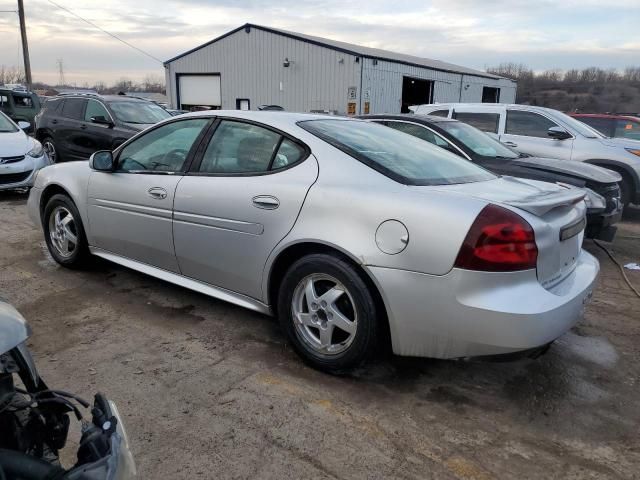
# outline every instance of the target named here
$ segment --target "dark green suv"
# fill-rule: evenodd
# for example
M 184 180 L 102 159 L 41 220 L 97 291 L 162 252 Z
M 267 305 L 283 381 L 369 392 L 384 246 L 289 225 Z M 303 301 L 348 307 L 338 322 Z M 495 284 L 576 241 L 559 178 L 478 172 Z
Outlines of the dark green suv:
M 32 132 L 34 124 L 34 117 L 40 111 L 41 105 L 39 98 L 35 93 L 26 91 L 9 89 L 0 87 L 0 110 L 15 122 L 24 121 L 30 123 L 31 127 L 27 130 Z

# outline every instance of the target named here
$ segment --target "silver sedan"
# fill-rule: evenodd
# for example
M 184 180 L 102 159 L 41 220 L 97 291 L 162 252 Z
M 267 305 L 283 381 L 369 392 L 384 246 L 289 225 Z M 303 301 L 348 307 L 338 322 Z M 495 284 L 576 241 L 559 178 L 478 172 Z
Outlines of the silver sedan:
M 63 266 L 80 267 L 94 255 L 226 301 L 278 317 L 284 332 L 303 359 L 321 370 L 340 371 L 362 363 L 386 339 L 396 354 L 448 358 L 508 353 L 544 347 L 570 328 L 580 318 L 598 275 L 599 263 L 582 248 L 586 209 L 581 193 L 557 185 L 497 176 L 442 149 L 383 126 L 352 119 L 278 112 L 208 111 L 175 117 L 143 131 L 115 150 L 96 152 L 89 161 L 55 165 L 39 172 L 29 199 L 30 216 L 43 230 L 52 257 Z

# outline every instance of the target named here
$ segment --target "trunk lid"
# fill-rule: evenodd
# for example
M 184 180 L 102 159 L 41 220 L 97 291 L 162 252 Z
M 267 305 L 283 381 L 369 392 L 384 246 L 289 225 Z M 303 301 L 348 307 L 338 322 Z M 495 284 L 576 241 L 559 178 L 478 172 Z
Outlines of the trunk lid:
M 536 157 L 523 157 L 512 160 L 514 164 L 523 166 L 532 169 L 555 172 L 580 178 L 588 182 L 609 183 L 615 183 L 621 181 L 621 177 L 618 173 L 598 166 L 580 162 Z
M 566 188 L 555 184 L 511 177 L 502 177 L 491 181 L 443 186 L 417 188 L 434 188 L 440 191 L 473 196 L 491 203 L 501 204 L 518 209 L 518 213 L 534 228 L 538 251 L 537 276 L 542 286 L 548 289 L 552 288 L 564 279 L 574 269 L 581 250 L 584 233 L 586 208 L 583 190 L 576 188 Z

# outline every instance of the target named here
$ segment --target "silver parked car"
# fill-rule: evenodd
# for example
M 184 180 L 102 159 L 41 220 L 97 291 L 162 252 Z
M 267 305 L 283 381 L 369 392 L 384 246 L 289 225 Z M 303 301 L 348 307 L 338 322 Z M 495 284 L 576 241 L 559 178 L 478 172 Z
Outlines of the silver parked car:
M 360 120 L 280 112 L 210 111 L 181 115 L 144 131 L 113 151 L 96 152 L 88 163 L 57 164 L 40 172 L 28 202 L 30 217 L 42 227 L 51 255 L 63 266 L 80 267 L 90 254 L 259 312 L 276 314 L 297 352 L 314 367 L 337 372 L 361 363 L 389 333 L 393 351 L 401 355 L 449 358 L 507 353 L 543 347 L 561 335 L 579 319 L 592 292 L 600 265 L 582 248 L 586 208 L 582 192 L 542 182 L 497 176 L 447 151 L 384 126 Z
M 40 168 L 51 164 L 40 143 L 23 132 L 31 126 L 26 122 L 15 123 L 0 111 L 0 190 L 17 189 L 24 189 L 32 187 L 35 174 Z
M 410 107 L 414 113 L 442 116 L 460 120 L 493 135 L 506 145 L 517 151 L 534 156 L 587 162 L 617 171 L 622 177 L 620 184 L 623 205 L 631 203 L 640 204 L 640 141 L 615 138 L 608 138 L 593 128 L 557 110 L 535 106 L 495 104 L 433 104 Z

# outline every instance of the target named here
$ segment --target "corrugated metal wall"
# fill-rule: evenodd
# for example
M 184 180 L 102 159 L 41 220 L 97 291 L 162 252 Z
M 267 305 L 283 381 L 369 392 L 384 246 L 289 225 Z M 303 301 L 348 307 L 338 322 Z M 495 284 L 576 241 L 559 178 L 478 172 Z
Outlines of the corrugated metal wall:
M 260 104 L 277 104 L 289 111 L 327 110 L 345 114 L 349 101 L 356 102 L 356 113 L 364 113 L 365 102 L 370 102 L 370 113 L 400 113 L 403 76 L 434 81 L 434 102 L 481 102 L 482 86 L 501 87 L 500 102 L 515 103 L 515 82 L 445 72 L 380 60 L 364 59 L 309 43 L 258 29 L 252 28 L 249 33 L 241 30 L 197 51 L 171 62 L 166 68 L 167 93 L 173 106 L 177 108 L 176 91 L 176 73 L 221 73 L 222 109 L 235 109 L 237 98 L 250 98 L 250 107 L 255 110 Z M 351 101 L 348 96 L 350 87 L 356 87 L 356 99 Z M 282 66 L 286 57 L 291 62 L 288 68 Z
M 167 84 L 172 105 L 176 105 L 176 73 L 221 73 L 222 109 L 236 109 L 236 98 L 249 98 L 251 109 L 255 109 L 262 104 L 277 104 L 290 111 L 333 110 L 346 113 L 349 87 L 360 87 L 360 63 L 355 63 L 355 57 L 308 43 L 252 28 L 248 34 L 241 30 L 215 43 L 176 60 L 167 66 Z M 282 67 L 286 57 L 291 62 L 289 67 Z

